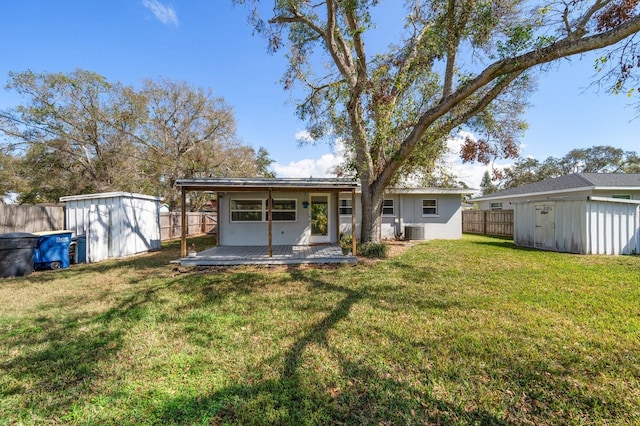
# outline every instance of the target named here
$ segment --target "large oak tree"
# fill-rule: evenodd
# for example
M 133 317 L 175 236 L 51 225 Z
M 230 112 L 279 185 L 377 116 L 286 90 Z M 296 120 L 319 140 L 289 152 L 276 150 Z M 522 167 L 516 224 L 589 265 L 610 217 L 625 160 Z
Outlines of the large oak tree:
M 613 77 L 612 91 L 622 91 L 634 75 L 632 71 L 639 64 L 635 35 L 640 29 L 640 18 L 637 13 L 638 0 L 555 1 L 541 2 L 505 0 L 461 0 L 407 1 L 402 3 L 406 8 L 403 39 L 390 40 L 386 51 L 368 52 L 365 42 L 375 23 L 373 19 L 380 0 L 271 0 L 267 10 L 259 0 L 234 0 L 252 7 L 251 18 L 257 30 L 267 35 L 273 50 L 288 46 L 289 67 L 284 77 L 285 88 L 302 85 L 304 94 L 298 105 L 298 114 L 308 122 L 312 134 L 318 137 L 329 134 L 342 138 L 349 149 L 353 168 L 361 181 L 363 210 L 361 238 L 366 241 L 380 240 L 381 205 L 385 188 L 407 170 L 430 164 L 440 153 L 445 140 L 462 127 L 472 131 L 479 139 L 468 139 L 462 151 L 463 159 L 487 161 L 496 156 L 513 157 L 517 155 L 517 139 L 525 127 L 520 117 L 526 105 L 526 95 L 532 90 L 533 72 L 558 59 L 609 47 L 598 62 L 605 76 Z M 401 8 L 401 2 L 392 2 Z
M 129 191 L 161 196 L 174 209 L 181 198 L 173 186 L 177 178 L 220 176 L 230 177 L 253 176 L 268 173 L 270 162 L 267 150 L 261 149 L 257 154 L 252 147 L 240 143 L 236 137 L 233 111 L 222 98 L 213 96 L 212 91 L 165 79 L 144 81 L 139 89 L 110 81 L 98 74 L 83 69 L 68 73 L 36 73 L 31 71 L 11 73 L 7 88 L 21 94 L 25 102 L 12 109 L 0 112 L 0 135 L 4 136 L 2 144 L 9 157 L 3 157 L 0 149 L 0 176 L 11 174 L 15 180 L 4 179 L 0 189 L 4 193 L 19 193 L 19 202 L 36 202 L 57 201 L 60 196 L 105 191 Z M 192 207 L 197 207 L 198 197 L 190 197 Z

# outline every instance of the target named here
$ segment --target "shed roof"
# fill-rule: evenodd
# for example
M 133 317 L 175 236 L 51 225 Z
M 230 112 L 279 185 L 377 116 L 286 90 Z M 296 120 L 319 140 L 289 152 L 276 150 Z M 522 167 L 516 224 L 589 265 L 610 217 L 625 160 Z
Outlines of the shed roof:
M 547 179 L 542 181 L 500 191 L 473 199 L 473 201 L 479 201 L 523 196 L 580 190 L 624 189 L 636 189 L 640 190 L 640 174 L 606 173 L 578 173 Z
M 105 192 L 107 193 L 102 193 L 86 194 L 60 197 L 60 202 L 77 201 L 96 199 L 112 198 L 116 198 L 121 197 L 143 199 L 147 200 L 158 201 L 163 199 L 160 197 L 151 196 L 137 193 L 121 192 Z
M 302 179 L 298 178 L 200 178 L 196 179 L 177 179 L 176 186 L 189 190 L 195 190 L 236 191 L 243 191 L 273 189 L 300 190 L 351 190 L 357 188 L 358 184 L 356 180 L 344 178 L 306 178 Z

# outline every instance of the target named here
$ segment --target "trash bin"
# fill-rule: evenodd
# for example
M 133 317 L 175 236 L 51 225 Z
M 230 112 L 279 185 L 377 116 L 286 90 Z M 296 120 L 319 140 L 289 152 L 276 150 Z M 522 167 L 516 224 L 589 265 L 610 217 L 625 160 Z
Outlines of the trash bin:
M 37 245 L 38 236 L 28 233 L 10 233 L 0 234 L 0 277 L 7 277 L 22 276 L 31 274 L 34 268 L 33 259 L 34 250 Z
M 86 245 L 86 236 L 84 233 L 83 235 L 79 235 L 77 238 L 76 252 L 76 263 L 86 263 L 86 252 L 87 254 Z
M 37 246 L 34 252 L 34 268 L 39 270 L 46 269 L 54 269 L 67 268 L 70 266 L 69 251 L 69 247 L 72 237 L 72 231 L 55 231 L 51 232 L 39 232 L 33 234 L 38 235 Z

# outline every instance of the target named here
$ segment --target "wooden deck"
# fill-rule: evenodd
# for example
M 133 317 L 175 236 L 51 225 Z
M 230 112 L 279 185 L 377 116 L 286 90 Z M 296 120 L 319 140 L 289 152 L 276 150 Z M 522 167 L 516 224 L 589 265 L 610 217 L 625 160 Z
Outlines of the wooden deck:
M 224 246 L 216 247 L 199 252 L 195 255 L 179 259 L 180 266 L 221 266 L 244 265 L 278 265 L 303 264 L 356 263 L 356 257 L 352 255 L 343 255 L 341 247 L 337 244 L 329 244 L 325 245 L 279 245 L 273 246 L 273 256 L 269 258 L 267 246 Z

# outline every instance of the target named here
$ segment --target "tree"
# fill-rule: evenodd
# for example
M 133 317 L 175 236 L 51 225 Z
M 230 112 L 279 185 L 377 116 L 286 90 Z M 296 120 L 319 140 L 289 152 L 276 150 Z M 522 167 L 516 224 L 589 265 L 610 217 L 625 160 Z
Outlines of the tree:
M 60 168 L 68 171 L 84 184 L 79 187 L 70 182 L 63 187 L 79 190 L 87 188 L 97 191 L 104 191 L 119 187 L 126 189 L 131 182 L 130 177 L 123 173 L 129 160 L 135 157 L 129 135 L 130 129 L 137 125 L 140 112 L 121 99 L 122 87 L 108 82 L 104 77 L 88 71 L 78 70 L 69 74 L 37 74 L 31 71 L 10 74 L 10 81 L 7 87 L 28 98 L 29 102 L 3 114 L 0 118 L 0 129 L 17 144 L 22 144 L 28 154 L 25 158 L 37 179 L 25 176 L 33 189 L 42 184 L 48 185 L 52 181 L 43 177 L 42 172 Z M 35 200 L 44 201 L 41 196 L 31 194 Z M 58 166 L 40 168 L 50 163 Z
M 78 70 L 69 74 L 37 74 L 30 71 L 10 74 L 11 79 L 8 88 L 15 90 L 26 98 L 26 103 L 0 115 L 0 130 L 9 138 L 4 146 L 22 146 L 22 153 L 16 161 L 15 175 L 21 177 L 20 202 L 57 201 L 60 196 L 92 192 L 115 191 L 141 192 L 164 197 L 173 209 L 177 206 L 180 196 L 174 187 L 175 179 L 216 176 L 237 177 L 267 173 L 271 162 L 265 149 L 256 154 L 254 149 L 238 142 L 235 133 L 235 123 L 232 111 L 222 98 L 214 98 L 211 91 L 168 80 L 146 80 L 140 89 L 108 82 L 103 76 L 85 70 Z M 195 208 L 208 200 L 195 196 L 189 199 Z
M 189 178 L 219 176 L 255 175 L 257 171 L 254 151 L 238 143 L 235 136 L 235 122 L 231 108 L 220 98 L 214 97 L 211 91 L 192 87 L 186 83 L 167 80 L 154 81 L 146 80 L 139 94 L 147 101 L 148 117 L 145 121 L 137 141 L 145 159 L 144 172 L 150 191 L 154 190 L 164 196 L 171 209 L 175 209 L 180 199 L 179 191 L 173 185 L 178 178 Z
M 502 173 L 501 188 L 506 189 L 515 187 L 573 173 L 637 173 L 640 168 L 640 158 L 635 151 L 627 151 L 609 146 L 595 146 L 590 148 L 573 149 L 561 158 L 549 157 L 542 163 L 533 158 L 520 159 L 515 162 L 513 166 L 505 169 Z
M 267 35 L 271 49 L 276 50 L 288 44 L 289 67 L 283 79 L 285 89 L 301 83 L 305 95 L 298 105 L 298 115 L 307 121 L 311 135 L 341 137 L 350 151 L 362 191 L 362 239 L 367 242 L 380 240 L 381 205 L 385 188 L 407 167 L 431 162 L 451 133 L 464 127 L 482 137 L 477 140 L 468 138 L 462 152 L 463 159 L 489 162 L 494 156 L 513 157 L 517 155 L 517 139 L 526 127 L 520 116 L 526 105 L 526 95 L 530 92 L 534 68 L 565 57 L 624 43 L 624 49 L 612 49 L 600 64 L 620 64 L 620 73 L 607 74 L 620 89 L 629 83 L 638 50 L 633 37 L 640 29 L 636 0 L 620 0 L 585 2 L 572 1 L 540 3 L 520 1 L 452 0 L 407 2 L 404 39 L 391 45 L 386 52 L 368 52 L 365 44 L 369 30 L 375 27 L 373 20 L 379 0 L 328 0 L 320 2 L 301 0 L 275 0 L 269 21 L 261 19 L 259 0 L 234 0 L 253 6 L 252 18 L 256 29 Z M 619 61 L 605 60 L 616 57 Z
M 487 195 L 493 193 L 497 191 L 497 186 L 493 184 L 493 182 L 490 174 L 489 171 L 485 171 L 482 178 L 480 185 L 481 191 L 481 195 Z

